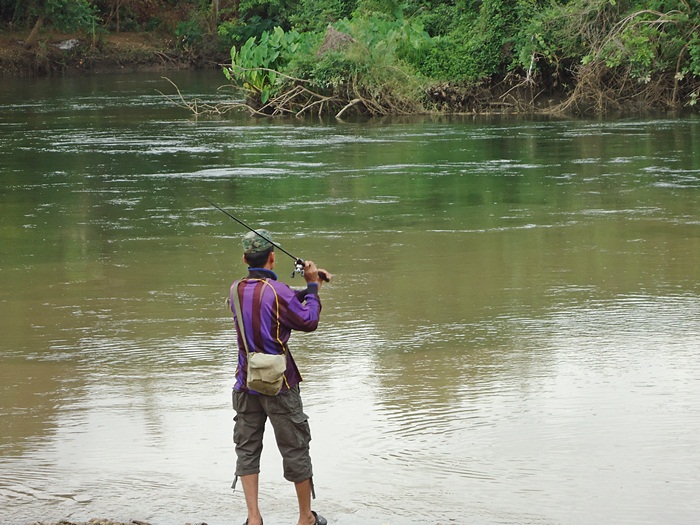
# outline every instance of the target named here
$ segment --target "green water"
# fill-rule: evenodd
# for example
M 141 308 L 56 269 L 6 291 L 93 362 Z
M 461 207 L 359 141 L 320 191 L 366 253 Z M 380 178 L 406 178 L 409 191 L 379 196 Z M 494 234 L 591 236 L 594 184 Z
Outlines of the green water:
M 304 376 L 302 390 L 313 433 L 312 453 L 318 499 L 313 506 L 337 525 L 404 525 L 524 523 L 695 523 L 700 502 L 700 124 L 699 118 L 586 121 L 456 117 L 337 122 L 194 118 L 158 94 L 173 90 L 159 75 L 130 75 L 2 81 L 0 122 L 0 501 L 4 523 L 21 525 L 41 519 L 104 517 L 147 520 L 157 525 L 200 522 L 218 525 L 245 521 L 243 496 L 229 488 L 235 460 L 231 436 L 230 390 L 235 359 L 232 322 L 224 303 L 230 282 L 245 272 L 238 246 L 242 228 L 200 199 L 205 195 L 249 223 L 269 229 L 287 250 L 332 271 L 335 280 L 322 289 L 322 324 L 317 332 L 293 336 L 292 350 Z M 291 523 L 295 518 L 295 493 L 283 477 L 273 440 L 266 436 L 260 502 L 266 523 Z M 226 99 L 217 73 L 170 74 L 186 96 L 214 102 Z M 279 253 L 276 271 L 291 286 L 292 260 Z

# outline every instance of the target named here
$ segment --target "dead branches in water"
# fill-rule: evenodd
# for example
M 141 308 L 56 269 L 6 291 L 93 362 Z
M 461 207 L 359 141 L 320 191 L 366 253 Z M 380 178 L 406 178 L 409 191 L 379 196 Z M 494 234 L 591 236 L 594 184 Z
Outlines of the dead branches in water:
M 349 115 L 380 116 L 417 114 L 427 112 L 420 102 L 400 95 L 385 86 L 379 86 L 373 89 L 363 86 L 356 80 L 334 88 L 325 90 L 317 88 L 310 81 L 294 77 L 266 68 L 258 68 L 258 70 L 273 73 L 283 81 L 263 104 L 260 92 L 249 88 L 241 90 L 246 99 L 216 104 L 204 103 L 198 100 L 187 101 L 177 85 L 169 79 L 165 78 L 175 89 L 177 95 L 163 95 L 177 106 L 186 109 L 196 115 L 222 115 L 236 111 L 244 111 L 253 116 L 275 117 L 282 116 L 301 117 L 311 115 L 334 115 L 337 119 Z
M 196 116 L 207 114 L 222 114 L 226 112 L 221 110 L 217 105 L 213 104 L 203 103 L 196 99 L 189 101 L 185 99 L 177 85 L 170 79 L 166 77 L 161 77 L 171 84 L 176 89 L 177 96 L 167 95 L 159 91 L 157 91 L 176 106 L 187 110 L 191 112 Z
M 248 88 L 245 102 L 234 103 L 231 107 L 247 110 L 250 114 L 270 116 L 291 115 L 298 117 L 314 114 L 319 115 L 333 115 L 337 118 L 348 115 L 380 116 L 410 114 L 425 112 L 419 101 L 404 94 L 388 83 L 372 86 L 362 82 L 357 78 L 332 86 L 320 86 L 309 80 L 290 76 L 270 69 L 258 68 L 258 70 L 272 73 L 280 81 L 269 98 L 263 103 L 261 93 Z M 409 84 L 411 79 L 404 79 L 404 85 Z M 402 74 L 399 70 L 396 75 Z
M 686 106 L 693 106 L 692 102 L 700 91 L 700 81 L 692 76 L 685 76 L 678 72 L 660 72 L 642 77 L 635 74 L 629 65 L 624 66 L 610 67 L 600 60 L 576 66 L 573 73 L 572 84 L 573 88 L 566 93 L 562 101 L 548 109 L 547 113 L 560 114 L 593 114 L 602 115 L 614 113 L 627 113 L 631 111 L 640 113 L 663 110 L 676 110 Z

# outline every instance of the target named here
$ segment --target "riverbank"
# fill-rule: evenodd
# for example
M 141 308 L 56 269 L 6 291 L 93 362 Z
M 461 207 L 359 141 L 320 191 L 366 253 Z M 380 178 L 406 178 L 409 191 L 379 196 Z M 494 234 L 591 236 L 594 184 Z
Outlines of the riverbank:
M 207 55 L 180 48 L 172 36 L 153 33 L 117 33 L 104 35 L 94 40 L 81 35 L 53 32 L 45 34 L 40 41 L 29 49 L 24 48 L 25 32 L 1 32 L 0 37 L 0 76 L 23 77 L 74 74 L 89 72 L 137 71 L 152 70 L 169 70 L 214 67 L 226 59 L 223 53 Z
M 694 94 L 698 84 L 682 85 L 661 79 L 647 86 L 637 87 L 630 93 L 619 87 L 588 81 L 578 84 L 572 78 L 570 84 L 540 85 L 532 79 L 524 79 L 512 74 L 504 78 L 494 78 L 480 83 L 442 82 L 429 86 L 424 93 L 427 110 L 445 113 L 478 114 L 492 113 L 507 114 L 574 114 L 640 115 L 655 112 L 679 114 L 696 111 Z M 142 71 L 165 71 L 214 68 L 231 61 L 229 52 L 216 50 L 216 46 L 200 46 L 196 49 L 179 44 L 173 34 L 153 32 L 131 32 L 105 33 L 94 39 L 84 35 L 48 31 L 29 49 L 24 47 L 25 32 L 2 31 L 0 35 L 0 77 L 32 77 Z M 257 111 L 259 104 L 250 101 L 240 105 L 240 109 Z M 350 102 L 340 102 L 343 112 L 363 99 L 355 98 Z M 282 113 L 300 113 L 300 108 L 282 108 Z M 238 109 L 238 103 L 222 110 Z M 259 111 L 260 114 L 275 114 L 274 111 Z M 315 103 L 312 99 L 307 105 L 314 107 Z M 367 114 L 367 107 L 358 113 Z M 383 113 L 393 113 L 389 108 Z M 280 97 L 286 100 L 294 97 Z M 223 111 L 217 107 L 214 112 Z
M 26 525 L 152 525 L 148 522 L 134 519 L 127 522 L 121 521 L 116 521 L 108 519 L 94 518 L 87 521 L 76 521 L 64 520 L 48 522 L 43 521 L 39 522 L 33 522 Z M 207 522 L 194 522 L 196 523 L 187 522 L 183 525 L 207 525 Z M 440 525 L 439 521 L 436 525 Z

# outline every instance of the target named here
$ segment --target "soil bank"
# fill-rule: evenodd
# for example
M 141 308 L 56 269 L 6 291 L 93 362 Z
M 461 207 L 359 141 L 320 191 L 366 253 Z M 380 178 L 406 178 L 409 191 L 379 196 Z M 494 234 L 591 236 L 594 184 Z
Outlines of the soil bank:
M 75 74 L 90 72 L 142 71 L 147 70 L 166 70 L 215 67 L 225 61 L 227 57 L 222 53 L 208 55 L 180 48 L 172 35 L 160 35 L 152 33 L 114 33 L 101 36 L 94 40 L 81 35 L 52 32 L 46 33 L 28 50 L 24 45 L 25 32 L 0 32 L 0 76 L 23 77 Z

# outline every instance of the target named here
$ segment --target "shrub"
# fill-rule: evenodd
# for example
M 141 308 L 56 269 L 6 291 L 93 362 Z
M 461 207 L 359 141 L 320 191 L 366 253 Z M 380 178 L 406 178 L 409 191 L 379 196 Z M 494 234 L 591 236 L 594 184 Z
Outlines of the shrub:
M 371 113 L 391 112 L 388 108 L 398 109 L 400 113 L 409 106 L 415 106 L 421 98 L 420 82 L 413 69 L 399 58 L 399 50 L 418 45 L 429 38 L 418 21 L 388 20 L 374 16 L 339 20 L 334 26 L 335 33 L 346 36 L 345 44 L 318 54 L 321 34 L 285 31 L 278 27 L 271 32 L 266 32 L 259 38 L 252 37 L 239 50 L 232 48 L 232 67 L 226 70 L 227 77 L 247 91 L 250 104 L 257 108 L 282 99 L 287 106 L 284 110 L 297 112 L 317 104 L 329 110 L 336 110 L 348 104 L 355 104 L 364 111 Z M 267 108 L 274 112 L 280 108 Z
M 231 50 L 231 67 L 223 70 L 227 78 L 246 90 L 259 104 L 266 105 L 274 88 L 278 85 L 279 71 L 287 71 L 287 65 L 295 53 L 309 53 L 308 38 L 295 31 L 284 32 L 280 27 L 276 27 L 272 32 L 265 32 L 259 37 L 250 37 L 238 51 L 235 46 Z

